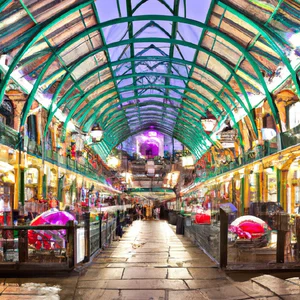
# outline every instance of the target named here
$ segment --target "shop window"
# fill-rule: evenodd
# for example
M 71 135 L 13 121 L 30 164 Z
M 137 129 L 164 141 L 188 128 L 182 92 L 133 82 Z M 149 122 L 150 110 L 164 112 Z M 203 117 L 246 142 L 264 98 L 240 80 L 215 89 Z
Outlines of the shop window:
M 30 140 L 37 141 L 37 127 L 36 116 L 34 115 L 30 115 L 27 119 L 27 134 Z
M 300 123 L 300 102 L 297 102 L 287 107 L 287 111 L 288 123 L 289 129 L 291 129 L 299 125 Z
M 3 102 L 0 106 L 0 123 L 2 123 L 11 127 L 13 127 L 13 121 L 14 113 L 13 106 L 10 100 L 6 97 L 5 97 Z

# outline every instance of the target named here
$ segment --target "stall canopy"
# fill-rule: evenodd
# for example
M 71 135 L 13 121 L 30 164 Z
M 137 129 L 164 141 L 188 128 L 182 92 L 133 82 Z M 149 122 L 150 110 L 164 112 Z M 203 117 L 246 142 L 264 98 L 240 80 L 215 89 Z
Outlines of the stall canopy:
M 87 133 L 96 122 L 104 129 L 104 139 L 95 148 L 104 160 L 113 147 L 132 135 L 152 126 L 160 131 L 177 139 L 187 146 L 198 159 L 214 142 L 211 132 L 204 130 L 202 120 L 213 117 L 217 122 L 214 132 L 228 117 L 239 132 L 237 122 L 247 114 L 255 132 L 257 131 L 251 110 L 264 99 L 268 101 L 276 122 L 280 126 L 278 114 L 270 93 L 276 83 L 280 73 L 287 72 L 299 94 L 299 86 L 295 69 L 298 58 L 300 11 L 299 1 L 289 0 L 225 0 L 221 1 L 201 0 L 61 0 L 8 0 L 0 2 L 0 67 L 4 75 L 0 83 L 2 99 L 11 82 L 17 82 L 28 95 L 22 114 L 21 125 L 25 122 L 34 100 L 38 101 L 49 110 L 47 125 L 56 117 L 64 122 L 63 128 L 67 129 L 70 122 Z

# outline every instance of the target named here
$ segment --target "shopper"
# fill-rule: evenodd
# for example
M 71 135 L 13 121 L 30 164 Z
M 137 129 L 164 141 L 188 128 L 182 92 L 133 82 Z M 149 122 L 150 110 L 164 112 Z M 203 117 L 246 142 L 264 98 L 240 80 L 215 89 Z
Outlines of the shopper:
M 116 231 L 117 241 L 120 241 L 120 238 L 122 238 L 123 232 L 120 219 L 120 212 L 118 209 L 117 214 L 116 227 Z

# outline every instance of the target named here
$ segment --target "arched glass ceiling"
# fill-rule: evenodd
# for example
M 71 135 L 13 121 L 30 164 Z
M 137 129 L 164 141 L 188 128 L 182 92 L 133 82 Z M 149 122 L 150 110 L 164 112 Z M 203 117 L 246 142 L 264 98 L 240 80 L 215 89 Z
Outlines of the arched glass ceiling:
M 9 0 L 0 2 L 0 35 L 1 71 L 5 74 L 0 84 L 2 100 L 11 80 L 17 81 L 29 95 L 23 110 L 21 123 L 24 123 L 34 100 L 40 101 L 49 111 L 48 126 L 54 117 L 64 115 L 64 130 L 70 121 L 87 133 L 94 123 L 99 123 L 105 130 L 104 140 L 95 148 L 104 159 L 112 148 L 133 134 L 152 126 L 182 142 L 199 158 L 213 142 L 210 132 L 205 132 L 200 119 L 213 115 L 220 123 L 229 117 L 238 130 L 237 122 L 247 114 L 255 132 L 258 132 L 250 110 L 266 97 L 278 126 L 280 125 L 277 111 L 270 94 L 273 78 L 277 76 L 280 66 L 288 71 L 299 94 L 299 87 L 295 71 L 298 61 L 297 43 L 294 38 L 299 33 L 300 11 L 298 1 L 288 0 L 242 0 L 238 1 L 230 0 L 217 1 L 203 0 L 107 0 L 87 1 L 28 0 L 18 1 Z

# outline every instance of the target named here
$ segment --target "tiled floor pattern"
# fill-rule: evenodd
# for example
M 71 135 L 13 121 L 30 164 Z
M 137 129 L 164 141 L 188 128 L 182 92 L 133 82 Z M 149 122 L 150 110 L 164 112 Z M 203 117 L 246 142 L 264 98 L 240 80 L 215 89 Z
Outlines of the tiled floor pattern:
M 58 278 L 25 278 L 3 279 L 0 288 L 0 300 L 9 299 L 27 299 L 34 300 L 38 299 L 53 300 L 61 299 L 66 300 L 178 300 L 183 299 L 187 300 L 206 299 L 227 300 L 248 299 L 271 300 L 279 299 L 290 300 L 300 300 L 300 282 L 299 277 L 284 280 L 268 275 L 263 275 L 244 282 L 233 281 L 222 271 L 199 249 L 186 238 L 175 234 L 169 225 L 163 221 L 137 221 L 129 228 L 120 242 L 114 242 L 111 247 L 101 252 L 88 267 L 79 274 L 74 273 L 68 277 Z

